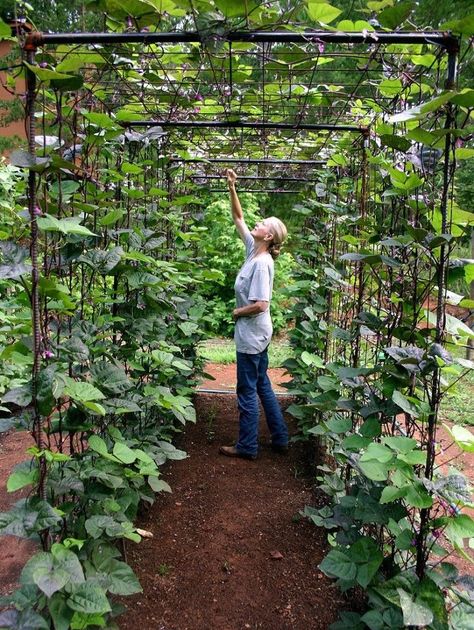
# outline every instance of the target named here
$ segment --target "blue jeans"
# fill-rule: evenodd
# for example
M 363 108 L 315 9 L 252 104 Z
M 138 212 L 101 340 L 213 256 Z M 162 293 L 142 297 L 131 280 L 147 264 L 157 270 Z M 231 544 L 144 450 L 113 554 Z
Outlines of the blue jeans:
M 267 348 L 263 352 L 256 354 L 250 354 L 237 352 L 237 390 L 238 406 L 240 413 L 240 421 L 239 438 L 235 448 L 240 452 L 250 455 L 256 455 L 258 450 L 259 410 L 257 395 L 260 399 L 265 413 L 267 423 L 271 434 L 272 444 L 276 446 L 286 446 L 288 442 L 288 430 L 281 409 L 274 393 L 267 373 L 268 363 Z

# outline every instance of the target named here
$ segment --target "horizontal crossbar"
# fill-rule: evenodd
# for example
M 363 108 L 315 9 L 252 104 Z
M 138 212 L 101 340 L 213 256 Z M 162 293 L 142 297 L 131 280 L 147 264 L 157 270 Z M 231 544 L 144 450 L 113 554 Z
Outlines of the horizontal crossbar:
M 281 31 L 239 31 L 215 35 L 215 40 L 231 42 L 251 42 L 260 43 L 271 42 L 294 43 L 334 43 L 397 44 L 415 44 L 430 43 L 450 49 L 458 47 L 458 40 L 453 35 L 439 32 L 351 32 L 335 32 L 308 30 L 303 32 Z M 98 33 L 45 33 L 35 32 L 28 35 L 26 39 L 26 44 L 34 47 L 46 44 L 64 44 L 93 43 L 103 44 L 138 43 L 200 43 L 205 39 L 209 39 L 209 34 L 203 35 L 197 32 L 146 32 Z
M 308 160 L 288 159 L 266 158 L 233 158 L 229 157 L 225 158 L 175 158 L 173 157 L 168 160 L 171 162 L 183 162 L 187 163 L 200 162 L 218 163 L 253 164 L 269 164 L 271 165 L 284 164 L 313 165 L 323 165 L 327 163 L 323 160 Z
M 151 120 L 149 121 L 121 121 L 120 124 L 125 127 L 131 128 L 142 127 L 151 127 L 158 126 L 164 128 L 210 128 L 225 129 L 230 128 L 245 129 L 292 130 L 290 131 L 310 130 L 349 131 L 347 132 L 367 133 L 367 128 L 353 125 L 316 124 L 306 123 L 299 124 L 283 123 L 255 122 L 231 121 L 180 121 L 158 120 Z
M 239 175 L 238 179 L 239 181 L 244 180 L 268 180 L 272 181 L 293 182 L 297 182 L 314 183 L 320 180 L 301 178 L 303 177 L 290 177 L 280 176 L 276 175 L 270 176 L 243 176 Z M 204 174 L 202 175 L 196 174 L 191 176 L 191 179 L 220 180 L 225 179 L 226 175 L 208 175 Z
M 303 188 L 296 190 L 270 189 L 242 189 L 238 189 L 239 194 L 242 193 L 267 194 L 301 194 L 305 192 Z M 209 188 L 208 187 L 207 192 L 212 193 L 227 193 L 229 192 L 228 188 L 217 189 Z

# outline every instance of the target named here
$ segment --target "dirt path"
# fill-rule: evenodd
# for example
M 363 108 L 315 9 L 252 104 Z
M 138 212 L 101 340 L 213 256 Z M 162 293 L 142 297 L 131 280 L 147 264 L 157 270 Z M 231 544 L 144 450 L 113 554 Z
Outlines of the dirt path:
M 21 491 L 9 494 L 6 489 L 6 482 L 15 465 L 27 459 L 26 449 L 32 444 L 31 436 L 25 432 L 12 432 L 0 436 L 0 512 L 7 511 L 17 501 L 26 496 L 26 492 Z M 37 547 L 33 542 L 13 536 L 0 536 L 0 595 L 10 594 L 16 587 L 18 578 L 24 565 Z
M 182 446 L 189 454 L 189 459 L 173 463 L 164 474 L 174 491 L 171 495 L 161 496 L 139 526 L 153 533 L 154 537 L 134 546 L 128 545 L 128 557 L 144 588 L 144 593 L 124 602 L 130 611 L 118 620 L 121 630 L 149 629 L 160 630 L 239 630 L 243 629 L 306 630 L 326 629 L 337 617 L 337 610 L 345 604 L 339 592 L 317 568 L 326 548 L 326 534 L 299 517 L 299 512 L 307 503 L 314 502 L 311 489 L 302 474 L 303 456 L 300 448 L 295 447 L 288 456 L 276 455 L 268 446 L 269 434 L 262 430 L 263 445 L 258 460 L 254 462 L 226 458 L 218 454 L 218 445 L 234 443 L 238 424 L 235 396 L 225 395 L 201 395 L 197 399 L 198 424 L 187 429 Z

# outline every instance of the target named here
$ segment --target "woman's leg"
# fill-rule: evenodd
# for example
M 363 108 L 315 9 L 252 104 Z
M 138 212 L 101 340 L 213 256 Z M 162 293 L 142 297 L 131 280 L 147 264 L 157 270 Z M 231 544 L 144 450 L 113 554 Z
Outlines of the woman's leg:
M 257 391 L 261 401 L 265 413 L 266 419 L 271 435 L 272 445 L 278 447 L 286 447 L 288 444 L 288 429 L 283 417 L 281 409 L 272 387 L 267 373 L 268 363 L 268 354 L 266 349 L 260 356 L 261 357 L 258 368 Z
M 241 453 L 249 455 L 257 455 L 258 446 L 259 411 L 257 395 L 257 390 L 258 368 L 260 355 L 256 355 L 237 352 L 237 392 L 238 406 L 240 413 L 239 438 L 235 448 Z

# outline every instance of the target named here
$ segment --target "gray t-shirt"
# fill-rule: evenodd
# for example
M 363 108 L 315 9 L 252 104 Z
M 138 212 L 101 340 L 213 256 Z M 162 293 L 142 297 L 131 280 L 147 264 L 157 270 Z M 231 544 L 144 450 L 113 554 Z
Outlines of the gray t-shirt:
M 237 309 L 257 301 L 265 301 L 269 303 L 266 311 L 252 316 L 240 317 L 236 321 L 234 337 L 237 352 L 252 354 L 257 354 L 263 351 L 269 345 L 272 335 L 272 325 L 270 311 L 274 273 L 274 264 L 272 256 L 268 253 L 255 256 L 254 247 L 254 240 L 249 230 L 244 234 L 243 238 L 246 249 L 246 259 L 239 272 L 234 285 Z

